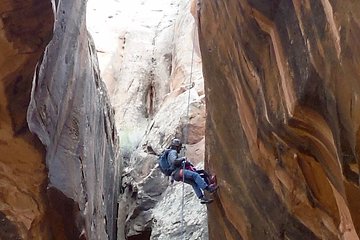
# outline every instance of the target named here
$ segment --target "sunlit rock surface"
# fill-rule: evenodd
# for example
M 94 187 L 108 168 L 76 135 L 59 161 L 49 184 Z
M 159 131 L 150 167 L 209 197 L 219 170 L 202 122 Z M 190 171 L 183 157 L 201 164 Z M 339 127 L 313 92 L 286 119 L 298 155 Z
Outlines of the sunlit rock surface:
M 153 221 L 153 228 L 151 236 L 151 239 L 156 240 L 166 240 L 170 239 L 179 240 L 184 239 L 195 240 L 208 240 L 208 227 L 206 207 L 205 205 L 201 205 L 199 200 L 193 192 L 191 186 L 186 184 L 184 186 L 184 198 L 183 200 L 182 183 L 177 183 L 177 184 L 169 186 L 163 194 L 163 198 L 156 206 L 153 211 L 154 218 Z
M 207 110 L 206 166 L 217 173 L 220 186 L 216 201 L 209 210 L 209 235 L 211 239 L 359 239 L 360 228 L 359 153 L 359 126 L 360 122 L 359 101 L 360 86 L 359 75 L 360 48 L 358 42 L 360 34 L 359 24 L 360 6 L 357 1 L 289 1 L 231 0 L 227 1 L 201 1 L 199 36 L 203 61 Z
M 30 98 L 31 87 L 35 66 L 51 37 L 54 19 L 50 1 L 30 0 L 19 1 L 4 0 L 0 1 L 0 239 L 50 239 L 49 224 L 46 217 L 47 202 L 44 193 L 47 177 L 45 166 L 45 151 L 39 140 L 28 129 L 26 118 L 26 113 Z
M 110 1 L 105 4 L 90 0 L 87 11 L 89 29 L 94 38 L 99 58 L 101 73 L 109 91 L 112 103 L 115 109 L 116 123 L 120 137 L 121 154 L 125 162 L 122 181 L 122 193 L 119 198 L 119 210 L 118 239 L 148 239 L 182 239 L 181 226 L 180 202 L 182 197 L 181 184 L 175 184 L 168 188 L 169 180 L 163 177 L 157 167 L 157 155 L 167 147 L 174 135 L 189 141 L 187 156 L 197 163 L 203 161 L 204 151 L 205 111 L 203 83 L 200 52 L 194 20 L 190 12 L 193 1 L 158 0 L 148 1 Z M 199 204 L 190 186 L 186 186 L 185 226 L 189 228 L 186 234 L 187 239 L 207 239 L 206 208 Z M 193 46 L 194 50 L 192 84 L 189 85 L 192 59 Z M 188 101 L 190 101 L 188 125 L 187 111 Z
M 112 103 L 116 111 L 115 115 L 116 123 L 120 136 L 122 155 L 128 157 L 137 146 L 143 137 L 149 122 L 158 110 L 169 87 L 169 76 L 171 72 L 173 27 L 178 7 L 177 1 L 160 0 L 150 1 L 135 0 L 131 1 L 109 1 L 105 4 L 95 0 L 88 3 L 88 21 L 89 30 L 94 37 L 97 51 L 99 55 L 100 69 L 103 78 L 109 91 Z

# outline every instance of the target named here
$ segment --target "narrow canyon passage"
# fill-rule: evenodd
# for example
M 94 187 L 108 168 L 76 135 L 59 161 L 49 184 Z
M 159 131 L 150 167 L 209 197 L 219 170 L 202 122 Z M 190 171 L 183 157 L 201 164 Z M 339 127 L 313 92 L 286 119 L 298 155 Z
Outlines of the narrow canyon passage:
M 236 0 L 221 1 L 187 0 L 110 0 L 104 1 L 60 0 L 1 0 L 0 5 L 0 239 L 132 240 L 141 239 L 164 240 L 223 240 L 268 240 L 358 240 L 360 232 L 359 148 L 360 138 L 360 72 L 359 68 L 360 6 L 359 1 L 319 0 L 290 1 Z M 186 145 L 186 155 L 195 165 L 217 175 L 219 189 L 210 196 L 214 201 L 207 205 L 201 205 L 202 196 L 197 197 L 187 183 L 183 194 L 181 182 L 173 182 L 158 169 L 158 156 L 172 143 L 173 150 L 180 149 L 182 140 Z M 180 139 L 175 147 L 174 138 Z
M 107 87 L 115 113 L 115 119 L 120 141 L 120 151 L 122 163 L 122 193 L 119 198 L 118 239 L 173 239 L 182 238 L 179 228 L 181 219 L 180 213 L 182 193 L 180 183 L 167 187 L 169 182 L 157 168 L 157 156 L 164 148 L 168 147 L 172 138 L 177 137 L 183 140 L 188 139 L 187 155 L 194 163 L 203 165 L 204 151 L 205 110 L 203 82 L 200 52 L 194 16 L 195 1 L 173 1 L 165 0 L 143 1 L 109 1 L 105 4 L 90 0 L 87 9 L 87 22 L 89 30 L 94 39 L 99 60 L 101 75 Z M 207 230 L 206 209 L 194 195 L 190 186 L 186 186 L 186 201 L 193 204 L 188 204 L 185 215 L 187 227 L 192 230 L 186 233 L 188 238 L 195 238 L 207 239 Z M 199 212 L 195 217 L 191 212 Z M 190 73 L 192 85 L 189 85 Z M 185 136 L 187 129 L 189 134 Z

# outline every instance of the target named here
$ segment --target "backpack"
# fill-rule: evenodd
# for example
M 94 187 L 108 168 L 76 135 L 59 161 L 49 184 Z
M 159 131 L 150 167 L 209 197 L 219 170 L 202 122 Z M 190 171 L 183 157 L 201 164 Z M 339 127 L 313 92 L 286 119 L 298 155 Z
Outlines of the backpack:
M 170 151 L 170 149 L 166 149 L 159 157 L 159 167 L 162 173 L 166 175 L 166 176 L 170 176 L 173 170 L 170 163 L 168 161 L 168 155 Z

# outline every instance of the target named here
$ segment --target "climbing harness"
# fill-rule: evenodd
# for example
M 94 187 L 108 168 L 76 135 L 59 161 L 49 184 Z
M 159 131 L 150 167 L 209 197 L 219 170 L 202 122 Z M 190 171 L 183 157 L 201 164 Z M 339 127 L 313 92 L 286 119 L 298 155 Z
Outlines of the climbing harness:
M 190 74 L 189 81 L 188 95 L 187 110 L 187 122 L 185 127 L 184 136 L 184 143 L 187 144 L 188 140 L 188 127 L 190 122 L 189 115 L 190 102 L 192 83 L 193 63 L 194 59 L 195 41 L 196 31 L 197 29 L 196 22 L 194 22 L 194 26 L 192 44 L 193 44 L 191 60 Z M 185 168 L 185 163 L 183 163 L 182 176 L 182 189 L 181 218 L 181 226 L 183 237 L 184 240 L 186 239 L 186 234 L 184 222 L 184 204 L 185 192 L 184 188 L 185 182 L 184 172 Z M 184 156 L 186 156 L 186 146 L 184 149 Z M 198 0 L 197 2 L 197 7 L 198 5 Z

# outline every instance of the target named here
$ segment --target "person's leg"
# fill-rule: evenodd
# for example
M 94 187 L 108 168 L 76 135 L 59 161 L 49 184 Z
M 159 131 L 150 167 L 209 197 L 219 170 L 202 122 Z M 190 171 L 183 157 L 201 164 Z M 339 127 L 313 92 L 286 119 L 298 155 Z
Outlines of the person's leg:
M 204 170 L 196 170 L 197 174 L 198 172 L 199 174 L 209 186 L 211 183 L 210 177 L 208 173 Z
M 197 197 L 200 199 L 203 197 L 203 193 L 202 191 L 194 181 L 189 179 L 185 179 L 185 181 L 184 182 L 191 185 L 192 186 Z
M 196 172 L 198 172 L 203 179 L 204 177 L 205 182 L 209 185 L 213 185 L 213 184 L 217 185 L 216 178 L 216 176 L 214 175 L 209 174 L 209 173 L 204 170 L 200 169 L 202 170 L 196 170 Z
M 188 180 L 193 180 L 200 189 L 204 190 L 208 186 L 204 180 L 197 172 L 190 171 L 188 170 L 184 170 L 184 178 Z
M 203 204 L 208 204 L 214 201 L 212 200 L 214 199 L 209 199 L 204 195 L 202 191 L 199 187 L 193 180 L 185 179 L 184 182 L 191 185 L 193 188 L 195 192 L 195 193 L 200 200 L 200 203 Z
M 205 190 L 212 191 L 212 189 L 209 189 L 209 187 L 199 174 L 195 172 L 187 170 L 185 170 L 184 173 L 184 181 L 192 186 L 197 196 L 201 201 L 199 202 L 202 204 L 208 204 L 212 202 L 213 200 L 214 199 L 209 199 L 205 197 L 202 190 L 207 189 Z

